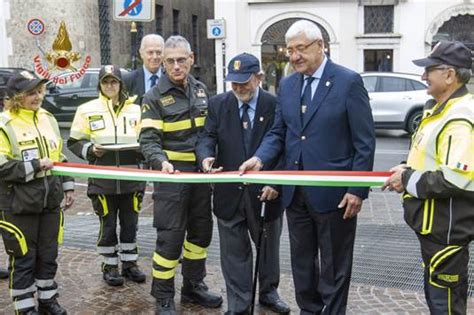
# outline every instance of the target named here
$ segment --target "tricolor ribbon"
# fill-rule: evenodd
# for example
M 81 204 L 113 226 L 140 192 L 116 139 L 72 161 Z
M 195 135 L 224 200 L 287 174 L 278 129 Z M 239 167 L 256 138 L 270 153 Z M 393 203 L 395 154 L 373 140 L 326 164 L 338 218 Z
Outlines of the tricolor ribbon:
M 52 175 L 57 175 L 88 178 L 139 181 L 186 183 L 244 183 L 265 184 L 288 185 L 319 186 L 344 187 L 380 187 L 391 174 L 388 172 L 367 172 L 345 171 L 268 171 L 246 172 L 242 175 L 237 172 L 223 172 L 211 174 L 205 173 L 199 173 L 181 172 L 173 174 L 164 173 L 159 171 L 124 168 L 109 166 L 96 166 L 74 163 L 59 163 L 55 162 L 52 171 Z

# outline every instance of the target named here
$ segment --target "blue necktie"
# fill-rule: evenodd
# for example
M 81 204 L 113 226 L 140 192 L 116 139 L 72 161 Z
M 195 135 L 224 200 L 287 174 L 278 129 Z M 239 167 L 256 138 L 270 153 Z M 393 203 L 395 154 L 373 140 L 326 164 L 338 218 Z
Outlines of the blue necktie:
M 306 81 L 306 85 L 303 94 L 301 98 L 301 119 L 302 123 L 304 121 L 303 117 L 308 111 L 311 104 L 312 98 L 312 92 L 311 85 L 315 78 L 311 76 L 305 79 Z
M 241 106 L 243 110 L 241 119 L 242 129 L 243 138 L 246 156 L 249 156 L 250 153 L 251 135 L 252 130 L 251 121 L 248 113 L 249 105 L 245 103 Z
M 158 76 L 155 74 L 153 74 L 150 78 L 151 83 L 150 88 L 150 89 L 154 86 L 155 86 L 158 79 Z

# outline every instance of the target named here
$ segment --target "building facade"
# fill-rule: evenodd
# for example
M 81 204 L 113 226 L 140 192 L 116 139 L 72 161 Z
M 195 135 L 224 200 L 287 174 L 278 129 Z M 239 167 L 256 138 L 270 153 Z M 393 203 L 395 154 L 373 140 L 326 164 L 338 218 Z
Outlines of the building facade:
M 264 88 L 274 92 L 277 88 L 279 80 L 292 71 L 285 54 L 285 44 L 284 35 L 289 26 L 298 19 L 306 19 L 314 22 L 320 27 L 326 46 L 326 51 L 332 60 L 356 71 L 387 71 L 404 72 L 421 74 L 422 70 L 412 64 L 411 60 L 426 55 L 434 44 L 441 39 L 460 40 L 474 50 L 474 0 L 466 0 L 305 0 L 296 1 L 274 0 L 215 0 L 215 19 L 225 19 L 226 27 L 226 39 L 216 40 L 216 74 L 218 91 L 222 91 L 224 87 L 223 79 L 224 74 L 223 67 L 225 61 L 242 52 L 252 53 L 260 58 L 266 75 Z M 223 46 L 226 54 L 223 59 Z
M 87 67 L 98 67 L 102 64 L 113 64 L 126 68 L 130 68 L 132 64 L 131 60 L 132 50 L 137 51 L 139 42 L 142 36 L 149 33 L 158 33 L 166 39 L 169 35 L 181 34 L 189 40 L 195 53 L 195 63 L 193 74 L 208 85 L 211 90 L 215 89 L 214 42 L 206 38 L 206 20 L 213 17 L 214 5 L 213 0 L 202 0 L 198 1 L 184 0 L 154 0 L 155 18 L 152 22 L 137 23 L 137 44 L 132 46 L 131 22 L 117 21 L 113 19 L 113 0 L 38 0 L 24 1 L 0 0 L 0 67 L 22 67 L 34 70 L 37 65 L 34 60 L 41 59 L 42 65 L 47 68 L 46 56 L 54 50 L 53 45 L 59 36 L 61 23 L 63 20 L 71 46 L 71 51 L 80 54 L 80 58 L 74 65 L 78 69 L 85 64 L 85 58 L 89 56 L 90 63 Z M 35 27 L 35 19 L 40 20 L 45 27 L 39 35 L 32 35 L 41 31 Z M 119 3 L 124 1 L 115 1 Z

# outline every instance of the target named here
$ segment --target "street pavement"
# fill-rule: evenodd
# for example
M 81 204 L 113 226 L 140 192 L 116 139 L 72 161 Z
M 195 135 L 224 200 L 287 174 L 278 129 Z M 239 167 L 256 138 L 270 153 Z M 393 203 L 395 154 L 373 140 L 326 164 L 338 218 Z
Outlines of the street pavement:
M 429 314 L 422 290 L 422 278 L 418 244 L 414 235 L 403 222 L 399 197 L 395 194 L 374 189 L 369 199 L 365 202 L 359 218 L 354 257 L 354 267 L 349 299 L 348 314 Z M 76 201 L 72 209 L 66 211 L 64 244 L 60 249 L 58 273 L 56 279 L 59 284 L 60 302 L 72 314 L 90 315 L 95 314 L 153 314 L 155 300 L 149 295 L 151 279 L 151 261 L 156 235 L 152 225 L 152 211 L 151 188 L 148 189 L 139 223 L 140 266 L 148 275 L 147 281 L 144 285 L 127 281 L 123 287 L 115 288 L 107 286 L 102 280 L 100 269 L 101 258 L 94 252 L 98 228 L 98 221 L 91 209 L 90 203 L 85 193 L 85 181 L 79 181 L 76 185 Z M 281 244 L 281 273 L 280 294 L 290 305 L 293 313 L 299 313 L 295 300 L 291 272 L 287 227 L 285 221 Z M 219 243 L 216 226 L 214 226 L 213 240 L 209 249 L 207 266 L 208 274 L 206 281 L 209 287 L 225 296 L 225 286 L 220 268 Z M 227 310 L 225 302 L 221 308 L 213 310 L 179 302 L 180 287 L 182 278 L 178 270 L 176 282 L 177 293 L 175 300 L 180 314 L 222 314 Z M 0 314 L 13 314 L 8 290 L 8 282 L 3 279 L 0 283 Z M 474 314 L 473 281 L 474 261 L 471 257 L 468 313 Z M 2 245 L 0 246 L 0 265 L 5 266 L 8 261 Z M 269 310 L 257 306 L 256 314 L 273 314 Z

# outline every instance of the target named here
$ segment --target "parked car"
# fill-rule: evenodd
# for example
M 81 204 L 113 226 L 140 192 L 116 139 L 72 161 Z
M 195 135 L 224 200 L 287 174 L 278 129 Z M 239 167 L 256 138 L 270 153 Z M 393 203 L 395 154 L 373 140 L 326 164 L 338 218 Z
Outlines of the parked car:
M 21 68 L 6 68 L 0 67 L 0 111 L 3 110 L 3 105 L 4 107 L 3 101 L 5 97 L 6 91 L 6 85 L 8 80 L 13 74 L 13 73 L 24 70 L 26 69 Z
M 419 75 L 389 72 L 367 72 L 361 74 L 365 87 L 369 94 L 372 111 L 376 128 L 381 129 L 401 129 L 411 133 L 415 131 L 421 121 L 424 103 L 431 98 L 427 93 L 427 86 Z
M 74 117 L 77 107 L 82 104 L 98 97 L 98 80 L 99 68 L 93 68 L 87 70 L 84 75 L 77 79 L 70 80 L 75 77 L 76 73 L 73 72 L 69 72 L 59 75 L 55 81 L 49 81 L 46 86 L 47 89 L 44 101 L 42 107 L 53 114 L 61 127 L 66 127 L 70 126 Z M 66 81 L 66 83 L 61 84 L 62 82 Z

